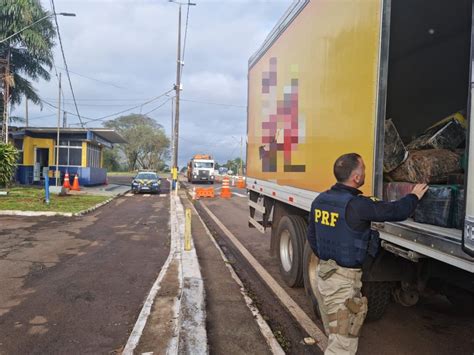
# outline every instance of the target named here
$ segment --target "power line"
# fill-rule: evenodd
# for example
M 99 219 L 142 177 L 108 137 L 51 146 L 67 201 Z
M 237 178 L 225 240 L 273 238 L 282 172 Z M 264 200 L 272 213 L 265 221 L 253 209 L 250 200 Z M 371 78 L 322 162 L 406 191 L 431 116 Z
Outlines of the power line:
M 120 89 L 129 90 L 129 89 L 118 85 L 114 83 L 105 81 L 91 77 L 87 76 L 71 70 L 69 70 L 69 72 L 78 76 L 94 81 L 107 85 L 115 87 Z M 60 69 L 66 71 L 66 69 L 65 68 L 57 67 Z
M 229 107 L 243 108 L 247 108 L 247 106 L 231 104 L 218 103 L 212 102 L 203 101 L 199 100 L 185 99 L 180 99 L 183 101 L 197 103 L 203 104 L 220 106 Z
M 190 0 L 188 0 L 186 17 L 185 26 L 184 38 L 183 43 L 183 49 L 181 61 L 184 63 L 184 61 L 186 49 L 187 35 L 189 18 L 190 2 Z M 181 77 L 184 67 L 184 65 L 182 65 L 180 70 L 181 72 Z
M 170 97 L 172 98 L 169 98 L 162 103 L 160 105 L 145 113 L 143 114 L 146 115 L 147 115 L 155 111 L 163 106 L 172 99 L 175 97 Z
M 128 98 L 76 98 L 76 101 L 144 101 L 149 99 L 151 98 L 132 98 L 134 99 Z M 43 99 L 50 100 L 54 100 L 54 98 L 46 98 L 46 97 Z M 63 99 L 67 101 L 72 101 L 72 99 Z
M 102 121 L 108 118 L 139 108 L 159 99 L 174 90 L 175 89 L 171 89 L 166 92 L 138 105 L 131 107 L 125 110 L 123 110 L 97 118 L 92 118 L 83 116 L 81 117 L 85 118 L 88 122 L 85 123 L 88 124 L 92 122 Z M 40 100 L 49 106 L 55 108 L 57 108 L 57 106 L 43 99 Z M 63 111 L 74 116 L 76 116 L 76 114 L 65 110 Z M 153 111 L 159 107 L 156 108 L 152 110 Z
M 108 115 L 94 119 L 90 119 L 87 123 L 99 121 L 101 121 L 107 118 L 109 118 L 117 115 L 123 113 L 139 108 L 143 107 L 145 105 L 157 100 L 158 99 L 166 95 L 175 89 L 170 89 L 170 90 L 166 92 L 139 105 L 132 107 L 128 109 L 124 110 Z
M 63 46 L 59 28 L 55 7 L 54 0 L 51 0 L 51 4 L 54 15 L 59 42 L 65 68 L 71 92 L 73 98 L 76 111 L 78 117 L 82 128 L 84 128 L 84 124 L 80 115 L 76 100 L 75 101 L 75 96 L 69 72 L 67 63 Z

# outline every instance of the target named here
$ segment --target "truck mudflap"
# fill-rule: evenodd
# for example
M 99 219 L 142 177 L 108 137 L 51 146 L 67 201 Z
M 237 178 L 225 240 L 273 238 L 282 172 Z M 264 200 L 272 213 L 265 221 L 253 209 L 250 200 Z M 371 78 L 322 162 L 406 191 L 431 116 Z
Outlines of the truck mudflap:
M 249 207 L 250 213 L 248 221 L 248 226 L 251 228 L 255 228 L 264 234 L 266 230 L 266 228 L 271 227 L 270 216 L 271 215 L 274 203 L 273 201 L 267 198 L 261 198 L 260 201 L 263 201 L 263 205 L 259 203 L 259 194 L 253 191 L 250 191 L 248 203 Z M 260 219 L 256 219 L 257 211 L 260 216 Z

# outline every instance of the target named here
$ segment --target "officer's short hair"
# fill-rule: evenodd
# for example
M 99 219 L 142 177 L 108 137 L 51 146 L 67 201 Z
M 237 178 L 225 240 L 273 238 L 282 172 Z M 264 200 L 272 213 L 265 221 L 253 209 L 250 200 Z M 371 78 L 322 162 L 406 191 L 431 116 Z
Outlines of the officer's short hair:
M 337 182 L 343 183 L 347 181 L 351 175 L 353 171 L 359 167 L 361 163 L 360 161 L 361 157 L 358 153 L 349 153 L 341 156 L 335 161 L 334 168 L 334 174 L 336 178 Z

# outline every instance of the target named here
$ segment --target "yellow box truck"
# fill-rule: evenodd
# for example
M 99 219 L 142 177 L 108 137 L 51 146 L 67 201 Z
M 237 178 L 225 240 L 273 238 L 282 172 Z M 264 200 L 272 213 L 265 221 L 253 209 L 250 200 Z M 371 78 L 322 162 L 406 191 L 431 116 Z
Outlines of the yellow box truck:
M 316 305 L 313 294 L 316 259 L 306 242 L 307 217 L 313 199 L 335 183 L 332 170 L 335 159 L 344 153 L 355 152 L 360 153 L 366 162 L 367 176 L 363 193 L 382 198 L 384 179 L 384 128 L 386 119 L 390 118 L 405 141 L 420 134 L 438 120 L 460 110 L 465 110 L 468 123 L 472 117 L 471 92 L 474 81 L 472 74 L 472 0 L 418 0 L 300 0 L 293 3 L 249 61 L 248 82 L 248 108 L 247 187 L 249 191 L 249 225 L 263 231 L 271 227 L 271 251 L 280 260 L 280 272 L 290 287 L 304 286 Z M 469 136 L 474 138 L 474 127 L 468 124 L 467 163 L 465 174 L 466 210 L 463 229 L 444 228 L 412 221 L 374 225 L 380 232 L 382 251 L 369 270 L 364 270 L 364 292 L 368 296 L 370 318 L 377 318 L 382 315 L 393 293 L 398 301 L 407 306 L 415 304 L 423 291 L 429 287 L 444 293 L 454 304 L 474 308 L 474 177 L 473 144 L 469 145 Z

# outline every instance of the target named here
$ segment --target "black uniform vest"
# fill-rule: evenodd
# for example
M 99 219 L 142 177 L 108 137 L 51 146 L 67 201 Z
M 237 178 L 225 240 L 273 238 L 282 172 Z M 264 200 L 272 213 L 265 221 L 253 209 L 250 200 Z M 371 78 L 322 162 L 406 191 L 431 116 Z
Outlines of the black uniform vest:
M 312 217 L 315 224 L 316 240 L 318 254 L 321 260 L 334 260 L 339 266 L 351 268 L 360 268 L 367 256 L 371 232 L 370 228 L 362 232 L 356 231 L 350 228 L 345 219 L 347 205 L 355 196 L 348 192 L 329 190 L 318 196 L 315 200 L 313 213 Z

